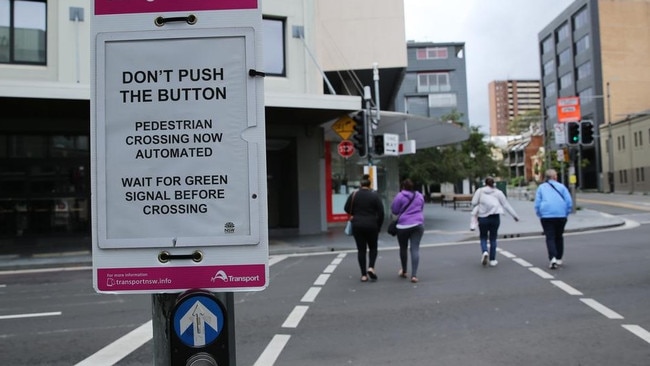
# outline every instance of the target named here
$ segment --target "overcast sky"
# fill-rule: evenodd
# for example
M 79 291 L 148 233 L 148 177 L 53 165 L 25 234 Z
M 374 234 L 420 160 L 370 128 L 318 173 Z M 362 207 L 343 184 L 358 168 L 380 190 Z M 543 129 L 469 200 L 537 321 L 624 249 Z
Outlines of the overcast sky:
M 572 0 L 404 0 L 406 32 L 406 39 L 421 42 L 464 42 L 468 84 L 469 121 L 472 126 L 479 126 L 482 133 L 489 134 L 489 115 L 488 84 L 495 80 L 518 79 L 540 79 L 540 68 L 537 49 L 538 33 L 574 1 Z

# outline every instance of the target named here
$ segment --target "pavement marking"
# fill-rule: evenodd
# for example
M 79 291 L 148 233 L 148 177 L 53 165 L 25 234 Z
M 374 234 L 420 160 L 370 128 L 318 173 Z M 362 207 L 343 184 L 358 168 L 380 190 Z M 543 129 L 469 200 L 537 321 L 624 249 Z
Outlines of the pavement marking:
M 593 299 L 587 298 L 581 298 L 580 300 L 588 306 L 597 311 L 609 319 L 624 319 L 623 316 L 610 309 Z
M 152 321 L 149 321 L 105 347 L 96 353 L 75 365 L 76 366 L 107 366 L 115 364 L 132 352 L 153 338 L 153 330 Z
M 552 279 L 555 277 L 542 269 L 535 267 L 531 267 L 533 268 L 528 268 L 530 271 L 536 274 L 544 279 Z
M 332 264 L 325 268 L 326 269 L 322 272 L 327 273 L 331 273 L 336 269 L 337 265 Z
M 305 294 L 301 300 L 301 302 L 314 302 L 322 287 L 311 287 Z
M 643 328 L 637 325 L 631 324 L 623 324 L 622 327 L 631 332 L 640 338 L 648 343 L 650 343 L 650 332 L 649 332 Z
M 650 211 L 650 207 L 639 206 L 638 204 L 625 203 L 621 202 L 617 202 L 603 201 L 590 199 L 578 198 L 577 200 L 579 204 L 580 202 L 588 203 L 606 205 L 624 208 L 639 210 L 646 211 Z
M 497 249 L 500 253 L 501 254 L 508 258 L 516 258 L 516 255 L 513 254 L 507 251 L 499 249 Z
M 273 256 L 269 257 L 269 266 L 276 264 L 285 259 L 289 257 L 286 255 L 282 255 L 280 256 Z
M 59 312 L 52 312 L 36 313 L 22 314 L 6 315 L 0 316 L 0 320 L 13 319 L 25 318 L 40 317 L 54 316 L 58 316 L 62 315 L 62 312 L 58 311 Z
M 289 315 L 285 321 L 282 325 L 283 328 L 296 328 L 308 310 L 309 306 L 297 305 Z
M 291 336 L 283 334 L 276 334 L 270 342 L 257 360 L 253 366 L 269 366 L 274 364 L 288 342 Z
M 530 267 L 534 266 L 532 264 L 528 262 L 523 259 L 519 258 L 513 258 L 513 261 L 523 266 L 524 267 Z
M 4 288 L 8 285 L 5 284 L 0 284 L 0 288 Z
M 315 286 L 321 286 L 325 285 L 330 276 L 330 274 L 321 274 L 316 280 L 314 283 Z
M 570 295 L 577 295 L 581 296 L 584 294 L 563 281 L 558 280 L 554 280 L 549 282 L 553 283 L 552 284 L 566 292 Z
M 88 270 L 92 270 L 92 266 L 81 266 L 77 267 L 64 267 L 50 268 L 34 269 L 12 270 L 0 271 L 0 275 L 28 274 L 39 273 L 60 272 L 71 271 Z

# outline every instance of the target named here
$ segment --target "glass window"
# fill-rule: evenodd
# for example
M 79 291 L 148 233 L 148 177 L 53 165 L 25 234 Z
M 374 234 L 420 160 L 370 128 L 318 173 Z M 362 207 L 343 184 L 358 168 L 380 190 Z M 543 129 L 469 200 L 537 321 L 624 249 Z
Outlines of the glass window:
M 573 24 L 574 30 L 581 28 L 589 23 L 589 16 L 587 11 L 587 7 L 586 6 L 582 8 L 573 16 Z
M 573 83 L 573 78 L 572 73 L 569 72 L 561 76 L 560 81 L 560 89 L 563 89 L 572 85 Z
M 554 70 L 554 60 L 552 59 L 544 63 L 543 68 L 543 75 L 546 76 L 552 74 Z
M 457 106 L 457 101 L 456 94 L 452 93 L 444 93 L 440 94 L 429 94 L 429 108 L 443 108 L 448 107 L 453 108 Z
M 551 106 L 547 106 L 546 111 L 547 117 L 552 118 L 556 117 L 557 115 L 556 105 L 549 105 Z
M 580 99 L 580 103 L 583 104 L 587 104 L 592 102 L 594 98 L 593 97 L 593 88 L 590 87 L 579 92 L 578 95 Z
M 577 76 L 578 80 L 585 78 L 591 75 L 592 73 L 592 65 L 590 61 L 587 61 L 578 67 L 577 72 Z
M 46 4 L 45 0 L 0 0 L 0 63 L 42 64 L 46 64 Z
M 567 49 L 563 51 L 558 55 L 558 66 L 561 66 L 566 64 L 570 61 L 571 57 L 570 51 L 571 50 Z
M 416 51 L 416 57 L 418 60 L 435 59 L 448 59 L 448 52 L 447 48 L 441 47 L 431 47 L 429 48 L 418 48 Z
M 553 42 L 551 37 L 550 36 L 548 37 L 542 41 L 542 52 L 543 54 L 551 51 L 553 47 Z
M 285 62 L 285 31 L 284 33 L 285 23 L 283 19 L 277 19 L 263 18 L 263 32 L 264 40 L 263 45 L 264 67 L 264 72 L 271 75 L 284 76 L 286 75 Z
M 449 73 L 422 73 L 418 75 L 418 83 L 417 92 L 442 92 L 452 90 L 449 81 Z
M 547 97 L 551 96 L 556 95 L 556 84 L 555 82 L 551 82 L 544 87 L 545 96 Z
M 564 23 L 556 30 L 557 43 L 559 43 L 564 40 L 568 38 L 570 32 L 568 23 Z
M 589 42 L 590 38 L 589 37 L 589 33 L 578 40 L 575 44 L 575 53 L 578 54 L 589 49 L 590 45 Z

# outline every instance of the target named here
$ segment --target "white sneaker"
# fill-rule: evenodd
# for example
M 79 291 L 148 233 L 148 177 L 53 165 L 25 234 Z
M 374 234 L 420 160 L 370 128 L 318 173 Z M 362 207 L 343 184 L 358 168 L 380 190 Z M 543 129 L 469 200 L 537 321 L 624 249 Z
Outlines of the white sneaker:
M 558 266 L 562 266 L 563 264 L 563 263 L 562 259 L 557 259 L 556 262 Z
M 492 268 L 493 267 L 497 266 L 498 262 L 497 260 L 491 260 L 490 262 L 489 260 L 489 264 Z
M 558 264 L 556 259 L 557 258 L 553 257 L 550 262 L 549 267 L 551 269 L 556 269 L 558 268 Z
M 488 258 L 489 256 L 487 251 L 485 252 L 483 252 L 481 262 L 482 265 L 485 266 L 488 264 Z

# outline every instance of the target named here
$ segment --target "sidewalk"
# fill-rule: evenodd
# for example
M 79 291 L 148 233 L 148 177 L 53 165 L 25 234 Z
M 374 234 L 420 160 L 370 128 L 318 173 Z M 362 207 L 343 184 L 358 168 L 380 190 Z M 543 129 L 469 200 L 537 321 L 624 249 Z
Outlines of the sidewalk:
M 423 243 L 445 243 L 478 240 L 478 232 L 469 230 L 470 208 L 459 208 L 455 210 L 450 206 L 443 207 L 438 203 L 427 203 L 425 207 L 425 235 Z M 332 227 L 323 234 L 276 237 L 271 237 L 269 241 L 269 251 L 271 255 L 311 252 L 350 250 L 355 249 L 353 238 L 344 235 L 342 223 L 339 227 Z M 70 247 L 68 251 L 56 253 L 43 253 L 26 256 L 19 254 L 0 255 L 0 270 L 51 267 L 55 266 L 92 265 L 91 253 L 87 249 Z M 513 194 L 509 201 L 520 217 L 520 221 L 516 222 L 508 215 L 502 216 L 500 234 L 502 238 L 535 236 L 542 234 L 541 226 L 534 212 L 534 202 L 518 198 Z M 625 221 L 622 218 L 587 209 L 578 209 L 575 214 L 569 216 L 566 232 L 578 232 L 624 225 Z M 609 194 L 595 193 L 578 193 L 576 207 L 581 208 L 581 202 L 631 208 L 650 212 L 650 196 L 642 195 Z M 379 247 L 396 247 L 396 238 L 389 236 L 383 229 L 379 239 Z

